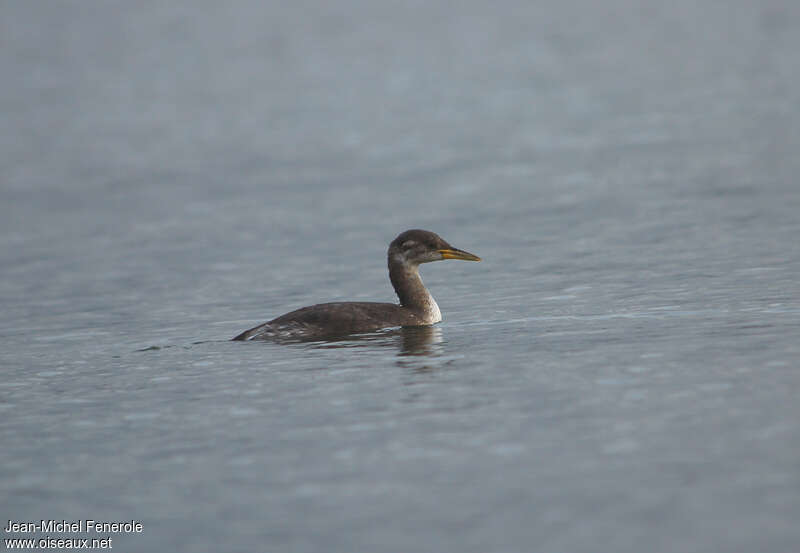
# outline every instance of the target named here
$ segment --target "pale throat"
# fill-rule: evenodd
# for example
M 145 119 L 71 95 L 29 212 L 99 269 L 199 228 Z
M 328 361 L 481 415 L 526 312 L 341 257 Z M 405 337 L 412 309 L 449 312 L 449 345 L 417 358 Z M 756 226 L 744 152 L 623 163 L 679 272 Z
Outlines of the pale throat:
M 389 264 L 390 279 L 400 300 L 401 305 L 416 312 L 423 320 L 425 324 L 433 324 L 442 320 L 440 309 L 433 297 L 424 285 L 418 271 L 418 265 L 409 263 L 400 255 L 390 256 Z

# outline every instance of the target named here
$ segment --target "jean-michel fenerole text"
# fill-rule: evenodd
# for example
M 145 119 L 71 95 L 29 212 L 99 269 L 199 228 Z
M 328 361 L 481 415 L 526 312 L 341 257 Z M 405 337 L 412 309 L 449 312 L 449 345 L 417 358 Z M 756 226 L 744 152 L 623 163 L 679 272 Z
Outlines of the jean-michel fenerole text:
M 90 519 L 81 519 L 72 521 L 60 520 L 18 521 L 8 520 L 4 528 L 4 533 L 90 533 L 94 532 L 101 533 L 142 533 L 143 529 L 142 523 L 136 520 L 107 522 Z

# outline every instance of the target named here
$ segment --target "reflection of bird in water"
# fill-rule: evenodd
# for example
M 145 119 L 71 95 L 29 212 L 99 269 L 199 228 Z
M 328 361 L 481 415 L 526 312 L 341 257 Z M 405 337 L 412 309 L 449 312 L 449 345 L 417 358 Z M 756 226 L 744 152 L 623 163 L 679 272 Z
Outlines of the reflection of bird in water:
M 436 345 L 441 344 L 443 339 L 440 327 L 432 326 L 417 326 L 415 327 L 403 327 L 400 329 L 402 341 L 400 350 L 398 355 L 401 357 L 414 356 L 431 356 L 436 350 Z
M 310 338 L 369 332 L 389 327 L 429 325 L 441 321 L 441 314 L 437 304 L 421 280 L 418 269 L 421 263 L 450 259 L 480 261 L 479 257 L 451 246 L 435 233 L 423 230 L 409 230 L 400 234 L 390 245 L 388 251 L 388 263 L 390 279 L 400 300 L 400 304 L 369 302 L 340 302 L 320 304 L 302 308 L 283 315 L 239 334 L 232 340 L 245 340 L 283 338 Z

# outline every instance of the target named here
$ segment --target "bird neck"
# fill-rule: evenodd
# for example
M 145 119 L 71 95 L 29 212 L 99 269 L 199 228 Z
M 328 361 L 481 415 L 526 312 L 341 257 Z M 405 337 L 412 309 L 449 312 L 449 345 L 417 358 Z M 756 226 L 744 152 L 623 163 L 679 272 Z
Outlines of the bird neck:
M 431 294 L 424 285 L 419 273 L 418 264 L 409 264 L 399 255 L 390 255 L 388 260 L 390 279 L 402 306 L 418 313 L 426 323 L 430 324 L 441 321 L 441 313 L 437 304 Z

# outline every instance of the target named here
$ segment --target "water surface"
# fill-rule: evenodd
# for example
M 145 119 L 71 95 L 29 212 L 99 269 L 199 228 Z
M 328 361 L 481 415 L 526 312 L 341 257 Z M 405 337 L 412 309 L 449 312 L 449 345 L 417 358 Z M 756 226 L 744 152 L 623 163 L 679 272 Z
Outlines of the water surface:
M 800 372 L 800 218 L 799 11 L 794 2 L 615 2 L 463 4 L 303 3 L 14 3 L 0 7 L 0 106 L 5 116 L 0 146 L 0 520 L 141 520 L 142 534 L 115 537 L 115 548 L 131 551 L 319 551 L 786 552 L 800 550 Z M 400 231 L 427 228 L 484 259 L 480 264 L 449 262 L 424 265 L 423 276 L 442 309 L 445 321 L 431 329 L 400 329 L 330 342 L 288 344 L 228 342 L 238 332 L 292 309 L 325 300 L 393 301 L 385 265 L 385 247 Z

